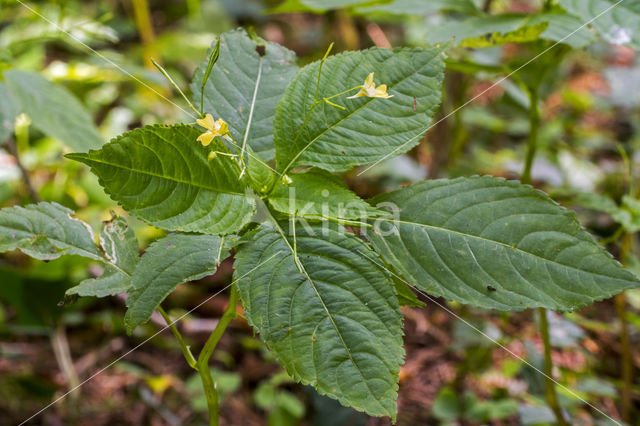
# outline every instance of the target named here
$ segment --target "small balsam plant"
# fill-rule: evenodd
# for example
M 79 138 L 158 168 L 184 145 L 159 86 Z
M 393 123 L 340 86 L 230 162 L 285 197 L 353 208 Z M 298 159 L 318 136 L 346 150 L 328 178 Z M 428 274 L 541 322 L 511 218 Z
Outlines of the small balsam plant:
M 574 310 L 639 285 L 638 279 L 626 270 L 581 227 L 574 214 L 529 185 L 488 176 L 423 181 L 368 200 L 359 199 L 336 174 L 402 154 L 420 142 L 440 104 L 445 56 L 441 47 L 381 49 L 375 48 L 332 55 L 298 69 L 293 52 L 239 30 L 223 34 L 194 75 L 191 87 L 197 122 L 135 129 L 90 152 L 66 155 L 89 166 L 107 193 L 130 214 L 169 233 L 139 256 L 137 239 L 123 218 L 114 216 L 95 237 L 91 228 L 63 206 L 47 202 L 0 210 L 0 251 L 17 250 L 46 261 L 68 254 L 84 256 L 105 264 L 103 274 L 68 290 L 68 296 L 105 296 L 128 293 L 125 325 L 129 332 L 147 321 L 156 309 L 169 321 L 160 304 L 179 284 L 213 274 L 221 261 L 236 251 L 229 309 L 196 360 L 174 327 L 188 363 L 201 374 L 209 405 L 211 424 L 217 424 L 218 399 L 207 361 L 240 300 L 247 320 L 293 379 L 368 415 L 396 417 L 399 371 L 404 359 L 401 304 L 421 305 L 407 285 L 427 294 L 481 308 L 512 311 L 541 307 L 562 311 Z

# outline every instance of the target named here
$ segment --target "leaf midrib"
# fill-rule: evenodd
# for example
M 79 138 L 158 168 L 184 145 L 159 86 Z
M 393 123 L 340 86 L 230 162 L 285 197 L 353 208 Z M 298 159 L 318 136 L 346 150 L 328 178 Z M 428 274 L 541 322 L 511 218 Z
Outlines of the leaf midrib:
M 211 187 L 197 183 L 183 180 L 174 177 L 170 177 L 144 170 L 135 169 L 130 167 L 126 167 L 122 165 L 113 163 L 106 161 L 93 158 L 80 154 L 68 154 L 67 157 L 85 162 L 90 162 L 97 163 L 125 170 L 136 173 L 138 173 L 166 180 L 214 192 L 246 197 L 247 196 L 243 193 L 216 188 Z

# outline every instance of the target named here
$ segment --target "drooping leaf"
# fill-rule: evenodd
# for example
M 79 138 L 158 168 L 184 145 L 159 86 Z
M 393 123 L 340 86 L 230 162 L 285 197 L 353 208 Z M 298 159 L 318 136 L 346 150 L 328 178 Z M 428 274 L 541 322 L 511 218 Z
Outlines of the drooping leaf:
M 509 14 L 474 16 L 459 20 L 451 20 L 440 25 L 428 34 L 427 39 L 428 43 L 441 43 L 452 39 L 458 44 L 467 44 L 471 47 L 488 47 L 495 44 L 489 43 L 482 44 L 478 41 L 484 38 L 488 40 L 495 39 L 501 42 L 530 42 L 537 38 L 536 33 L 543 39 L 564 43 L 576 48 L 584 47 L 594 41 L 593 35 L 575 16 L 556 13 L 543 13 L 534 15 L 520 14 Z M 543 29 L 542 25 L 546 25 Z
M 78 255 L 97 260 L 101 260 L 102 256 L 95 241 L 95 237 L 91 228 L 88 224 L 72 216 L 73 211 L 56 203 L 41 202 L 23 207 L 18 206 L 5 208 L 0 211 L 0 252 L 10 251 L 18 249 L 28 255 L 41 260 L 51 260 L 56 259 L 65 254 Z
M 283 172 L 299 165 L 311 165 L 330 171 L 344 171 L 358 165 L 371 163 L 404 153 L 417 144 L 427 129 L 440 102 L 444 63 L 442 52 L 439 48 L 391 49 L 372 48 L 362 51 L 342 53 L 328 58 L 324 64 L 319 89 L 319 99 L 331 96 L 363 84 L 370 72 L 375 72 L 375 85 L 386 84 L 392 97 L 388 99 L 361 97 L 353 99 L 346 99 L 348 95 L 355 95 L 358 89 L 331 100 L 347 108 L 344 111 L 321 102 L 309 115 L 304 126 L 307 115 L 314 103 L 320 62 L 315 62 L 302 69 L 288 87 L 284 96 L 277 108 L 274 126 L 276 149 L 277 170 Z
M 324 236 L 320 225 L 312 228 L 316 235 L 312 236 L 301 230 L 297 230 L 297 251 L 304 273 L 300 273 L 295 264 L 290 246 L 294 243 L 291 235 L 286 242 L 271 223 L 264 223 L 249 242 L 239 246 L 235 262 L 235 274 L 247 318 L 275 354 L 288 373 L 298 381 L 314 386 L 320 393 L 338 400 L 343 404 L 376 416 L 388 416 L 395 418 L 399 368 L 403 360 L 401 316 L 398 309 L 398 302 L 388 276 L 371 260 L 375 255 L 365 243 L 353 235 L 330 227 Z M 275 255 L 274 259 L 260 265 Z
M 91 149 L 96 149 L 103 145 L 103 139 L 94 125 L 91 117 L 82 104 L 64 87 L 49 81 L 36 73 L 23 71 L 12 70 L 4 73 L 6 85 L 19 101 L 21 108 L 32 120 L 32 125 L 45 134 L 58 140 L 76 151 L 85 151 Z
M 606 41 L 618 45 L 627 45 L 636 49 L 640 48 L 640 1 L 638 0 L 626 0 L 622 1 L 614 0 L 559 0 L 559 4 L 570 13 L 575 15 L 581 19 L 584 23 L 589 22 Z
M 359 7 L 355 10 L 356 13 L 366 15 L 381 13 L 396 15 L 417 15 L 422 16 L 443 11 L 450 11 L 471 14 L 475 14 L 480 12 L 472 0 L 396 0 L 385 4 L 367 5 Z
M 132 229 L 122 217 L 114 216 L 111 220 L 104 222 L 100 235 L 100 243 L 106 257 L 104 261 L 105 267 L 101 277 L 84 280 L 78 285 L 66 291 L 66 295 L 90 296 L 101 297 L 120 294 L 126 292 L 130 285 L 130 279 L 139 260 L 138 250 L 139 250 L 138 242 Z
M 553 202 L 546 194 L 515 182 L 486 176 L 422 182 L 373 199 L 372 204 L 383 202 L 396 204 L 400 210 L 396 221 L 379 219 L 376 231 L 367 234 L 377 251 L 409 282 L 427 293 L 479 307 L 503 310 L 520 310 L 531 307 L 544 307 L 557 310 L 572 310 L 640 285 L 640 281 L 617 262 L 580 226 L 573 213 Z
M 230 131 L 238 146 L 246 142 L 261 157 L 267 161 L 274 158 L 273 128 L 273 120 L 277 102 L 282 96 L 287 85 L 296 73 L 295 53 L 275 43 L 264 42 L 264 52 L 258 52 L 256 43 L 250 38 L 244 30 L 235 30 L 221 35 L 220 51 L 218 59 L 206 83 L 204 93 L 204 111 L 211 114 L 216 118 L 222 118 L 228 123 Z M 209 60 L 204 60 L 195 72 L 191 86 L 195 99 L 200 103 L 201 88 Z
M 317 169 L 311 169 L 306 172 L 288 175 L 292 181 L 289 185 L 279 180 L 268 199 L 271 206 L 280 212 L 301 217 L 311 218 L 362 219 L 369 217 L 381 216 L 388 213 L 374 208 L 347 188 L 340 178 L 325 171 Z
M 220 155 L 209 161 L 207 156 L 212 150 L 226 151 L 224 144 L 216 139 L 207 148 L 195 141 L 201 131 L 192 127 L 179 125 L 169 127 L 159 126 L 149 126 L 131 131 L 106 144 L 101 150 L 78 154 L 70 154 L 66 157 L 88 164 L 98 177 L 106 192 L 128 212 L 151 224 L 163 229 L 215 234 L 228 234 L 236 231 L 249 221 L 254 209 L 254 200 L 245 195 L 245 185 L 239 180 L 240 168 L 234 159 Z
M 127 303 L 128 308 L 124 321 L 129 334 L 136 327 L 148 321 L 154 311 L 160 304 L 179 284 L 189 281 L 196 280 L 215 273 L 220 262 L 229 255 L 225 237 L 187 234 L 171 234 L 151 244 L 141 258 L 132 276 Z
M 0 146 L 13 132 L 15 119 L 20 111 L 20 107 L 16 98 L 8 89 L 6 85 L 0 82 Z

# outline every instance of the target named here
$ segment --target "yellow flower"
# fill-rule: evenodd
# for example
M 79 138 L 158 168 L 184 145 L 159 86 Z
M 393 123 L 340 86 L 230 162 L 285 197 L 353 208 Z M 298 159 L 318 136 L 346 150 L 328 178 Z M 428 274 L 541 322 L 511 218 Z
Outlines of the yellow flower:
M 203 146 L 208 146 L 214 138 L 218 136 L 223 137 L 230 139 L 228 135 L 229 134 L 228 125 L 222 118 L 214 121 L 214 120 L 211 114 L 206 114 L 205 118 L 196 120 L 196 123 L 207 130 L 207 131 L 201 134 L 197 139 L 197 141 L 201 142 Z
M 360 97 L 383 98 L 389 98 L 393 96 L 387 93 L 387 88 L 386 84 L 382 84 L 376 88 L 376 87 L 373 81 L 374 75 L 372 71 L 368 76 L 360 90 L 356 95 L 347 98 L 350 99 Z

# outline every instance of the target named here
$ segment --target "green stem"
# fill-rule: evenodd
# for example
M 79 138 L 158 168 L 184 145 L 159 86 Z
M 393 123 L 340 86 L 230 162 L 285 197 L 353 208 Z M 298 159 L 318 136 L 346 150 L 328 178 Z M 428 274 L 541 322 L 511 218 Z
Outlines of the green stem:
M 529 120 L 530 126 L 527 150 L 524 169 L 521 179 L 522 183 L 529 184 L 531 183 L 531 171 L 534 158 L 536 154 L 538 141 L 538 129 L 540 122 L 540 114 L 538 105 L 539 95 L 539 89 L 537 85 L 529 89 L 530 106 L 529 111 Z
M 547 310 L 543 307 L 539 308 L 540 326 L 540 331 L 544 347 L 545 397 L 548 405 L 553 412 L 557 420 L 557 424 L 561 426 L 568 426 L 565 420 L 560 406 L 558 400 L 553 379 L 553 365 L 551 355 L 551 345 L 548 326 L 547 315 Z M 530 101 L 529 118 L 530 128 L 524 169 L 521 180 L 523 184 L 531 184 L 531 171 L 534 158 L 537 150 L 538 138 L 538 129 L 540 122 L 540 115 L 538 103 L 539 99 L 539 80 L 528 89 Z
M 180 344 L 183 354 L 187 362 L 193 369 L 198 370 L 197 366 L 197 362 L 194 357 L 190 350 L 190 348 L 185 342 L 181 334 L 175 326 L 171 319 L 160 305 L 157 309 L 167 324 L 173 334 Z
M 621 325 L 620 334 L 620 340 L 622 356 L 622 364 L 621 373 L 622 377 L 621 400 L 621 414 L 624 421 L 630 423 L 631 419 L 632 396 L 633 370 L 632 357 L 627 320 L 626 301 L 626 297 L 624 292 L 615 296 L 616 312 Z M 623 263 L 631 246 L 631 235 L 626 233 L 622 239 L 620 251 L 620 258 Z
M 209 361 L 219 341 L 230 322 L 237 316 L 236 311 L 239 295 L 235 285 L 232 285 L 229 300 L 229 305 L 213 331 L 206 342 L 198 357 L 197 366 L 203 385 L 205 392 L 209 414 L 209 420 L 210 426 L 219 426 L 219 398 L 216 385 L 210 372 L 209 365 Z
M 552 371 L 553 365 L 551 355 L 551 347 L 548 323 L 547 318 L 547 310 L 544 308 L 539 308 L 540 331 L 544 346 L 544 362 L 545 384 L 545 395 L 547 403 L 553 412 L 557 420 L 557 424 L 561 426 L 568 426 L 568 424 L 565 420 L 559 403 L 555 389 L 555 384 L 552 378 Z

